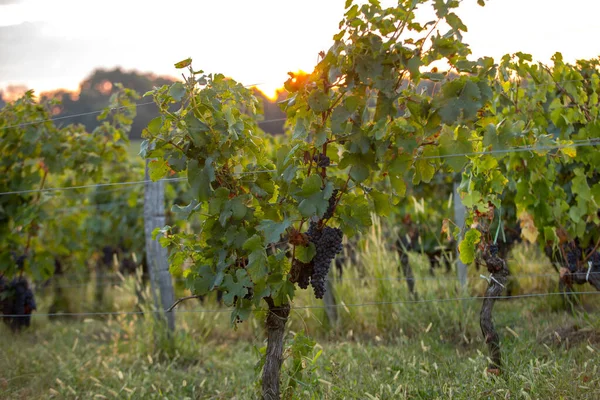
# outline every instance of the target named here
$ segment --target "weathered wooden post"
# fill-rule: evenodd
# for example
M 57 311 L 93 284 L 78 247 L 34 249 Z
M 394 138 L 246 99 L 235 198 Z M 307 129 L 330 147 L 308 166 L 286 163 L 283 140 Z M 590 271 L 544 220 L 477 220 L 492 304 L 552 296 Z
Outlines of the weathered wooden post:
M 147 260 L 152 292 L 156 308 L 160 311 L 162 317 L 166 318 L 167 326 L 170 331 L 174 331 L 175 325 L 175 314 L 171 312 L 163 313 L 175 302 L 172 280 L 169 271 L 167 250 L 161 246 L 158 240 L 152 240 L 152 233 L 155 228 L 161 228 L 165 226 L 164 197 L 164 182 L 160 180 L 156 182 L 150 181 L 148 167 L 149 160 L 146 160 L 145 178 L 144 207 L 144 218 L 146 249 Z

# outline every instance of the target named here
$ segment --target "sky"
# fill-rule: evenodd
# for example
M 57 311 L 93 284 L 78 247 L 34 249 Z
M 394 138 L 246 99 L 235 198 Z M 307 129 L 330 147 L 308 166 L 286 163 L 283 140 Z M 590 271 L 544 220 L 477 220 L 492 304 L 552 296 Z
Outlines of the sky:
M 0 0 L 0 90 L 10 85 L 24 85 L 38 92 L 61 88 L 73 91 L 96 68 L 123 68 L 177 77 L 182 73 L 174 68 L 173 63 L 192 56 L 195 69 L 223 73 L 247 85 L 257 83 L 265 93 L 272 94 L 287 78 L 287 71 L 311 71 L 316 62 L 319 51 L 328 49 L 344 12 L 344 0 L 109 0 Z M 535 60 L 548 62 L 554 52 L 561 51 L 567 61 L 599 56 L 600 24 L 596 23 L 600 8 L 600 1 L 594 0 L 489 0 L 485 7 L 478 6 L 475 0 L 463 0 L 457 13 L 469 29 L 464 39 L 471 47 L 474 57 L 491 56 L 497 59 L 504 54 L 519 51 L 533 54 Z M 393 5 L 394 0 L 382 0 L 382 5 Z

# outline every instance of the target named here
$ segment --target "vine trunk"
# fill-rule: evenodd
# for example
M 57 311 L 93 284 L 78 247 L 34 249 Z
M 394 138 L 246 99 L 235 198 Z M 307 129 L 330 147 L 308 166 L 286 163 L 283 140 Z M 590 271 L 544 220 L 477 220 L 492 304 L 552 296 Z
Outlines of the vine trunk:
M 262 378 L 262 391 L 264 400 L 278 400 L 280 397 L 280 373 L 283 360 L 283 350 L 285 331 L 285 326 L 289 316 L 290 310 L 289 304 L 283 304 L 276 307 L 273 301 L 270 297 L 265 299 L 269 307 L 269 311 L 266 320 L 267 345 L 266 356 Z
M 485 258 L 488 269 L 491 273 L 488 287 L 485 294 L 480 315 L 480 325 L 485 342 L 490 352 L 490 358 L 491 362 L 488 368 L 489 372 L 499 374 L 502 366 L 499 336 L 494 327 L 492 315 L 494 304 L 499 296 L 501 296 L 507 284 L 509 271 L 504 260 L 496 256 L 489 256 Z

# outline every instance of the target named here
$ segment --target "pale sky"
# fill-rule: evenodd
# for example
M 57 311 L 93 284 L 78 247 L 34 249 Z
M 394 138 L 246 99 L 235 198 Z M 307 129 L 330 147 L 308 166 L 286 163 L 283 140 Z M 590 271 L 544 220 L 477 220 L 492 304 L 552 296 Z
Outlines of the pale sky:
M 0 0 L 0 89 L 10 85 L 24 85 L 39 92 L 60 88 L 75 90 L 80 82 L 97 67 L 112 68 L 116 66 L 178 77 L 181 73 L 173 67 L 174 63 L 188 57 L 194 58 L 194 67 L 209 72 L 221 72 L 245 84 L 261 83 L 260 88 L 269 95 L 286 80 L 288 71 L 312 70 L 319 51 L 328 49 L 344 12 L 344 0 L 195 0 Z M 492 0 L 483 8 L 477 5 L 475 0 L 464 0 L 457 13 L 469 28 L 464 40 L 470 44 L 474 58 L 486 55 L 498 58 L 503 54 L 521 51 L 533 54 L 534 59 L 547 62 L 555 51 L 561 51 L 567 61 L 600 56 L 600 25 L 597 21 L 600 9 L 600 1 L 591 0 Z M 383 5 L 391 5 L 394 0 L 382 0 Z

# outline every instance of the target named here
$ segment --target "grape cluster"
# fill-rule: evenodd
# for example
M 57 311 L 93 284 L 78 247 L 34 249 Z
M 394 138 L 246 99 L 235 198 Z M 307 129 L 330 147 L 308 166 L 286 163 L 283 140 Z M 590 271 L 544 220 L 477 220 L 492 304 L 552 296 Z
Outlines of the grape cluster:
M 323 219 L 328 219 L 332 217 L 333 215 L 334 209 L 336 202 L 338 193 L 338 189 L 335 189 L 332 194 L 328 200 L 328 207 L 324 215 L 323 214 Z
M 18 270 L 23 270 L 26 258 L 26 256 L 24 255 L 22 255 L 18 257 L 17 256 L 16 263 Z
M 568 269 L 572 272 L 576 272 L 577 268 L 578 260 L 580 257 L 579 251 L 575 250 L 569 250 L 567 253 L 567 265 Z
M 499 248 L 497 244 L 495 243 L 493 243 L 488 246 L 489 252 L 492 257 L 494 257 L 498 255 Z
M 596 251 L 594 251 L 591 256 L 590 259 L 591 262 L 594 267 L 599 267 L 600 265 L 600 252 Z
M 330 166 L 331 161 L 329 157 L 323 154 L 315 154 L 312 160 L 316 162 L 318 167 L 320 167 L 325 168 Z
M 8 324 L 13 330 L 17 331 L 30 325 L 31 314 L 33 310 L 37 310 L 34 296 L 25 278 L 20 277 L 13 279 L 9 284 L 4 278 L 0 278 L 0 312 L 5 315 L 16 315 L 12 317 L 3 318 L 4 322 Z
M 315 245 L 316 253 L 313 259 L 313 269 L 310 281 L 314 291 L 315 297 L 319 299 L 323 298 L 326 288 L 326 280 L 332 261 L 335 257 L 342 249 L 342 241 L 343 235 L 342 230 L 325 226 L 319 230 L 317 222 L 311 222 L 307 234 L 310 241 Z
M 302 289 L 307 289 L 310 283 L 310 279 L 313 271 L 313 266 L 310 262 L 309 264 L 303 263 L 298 260 L 294 260 L 294 265 L 297 271 L 297 280 L 298 286 Z

